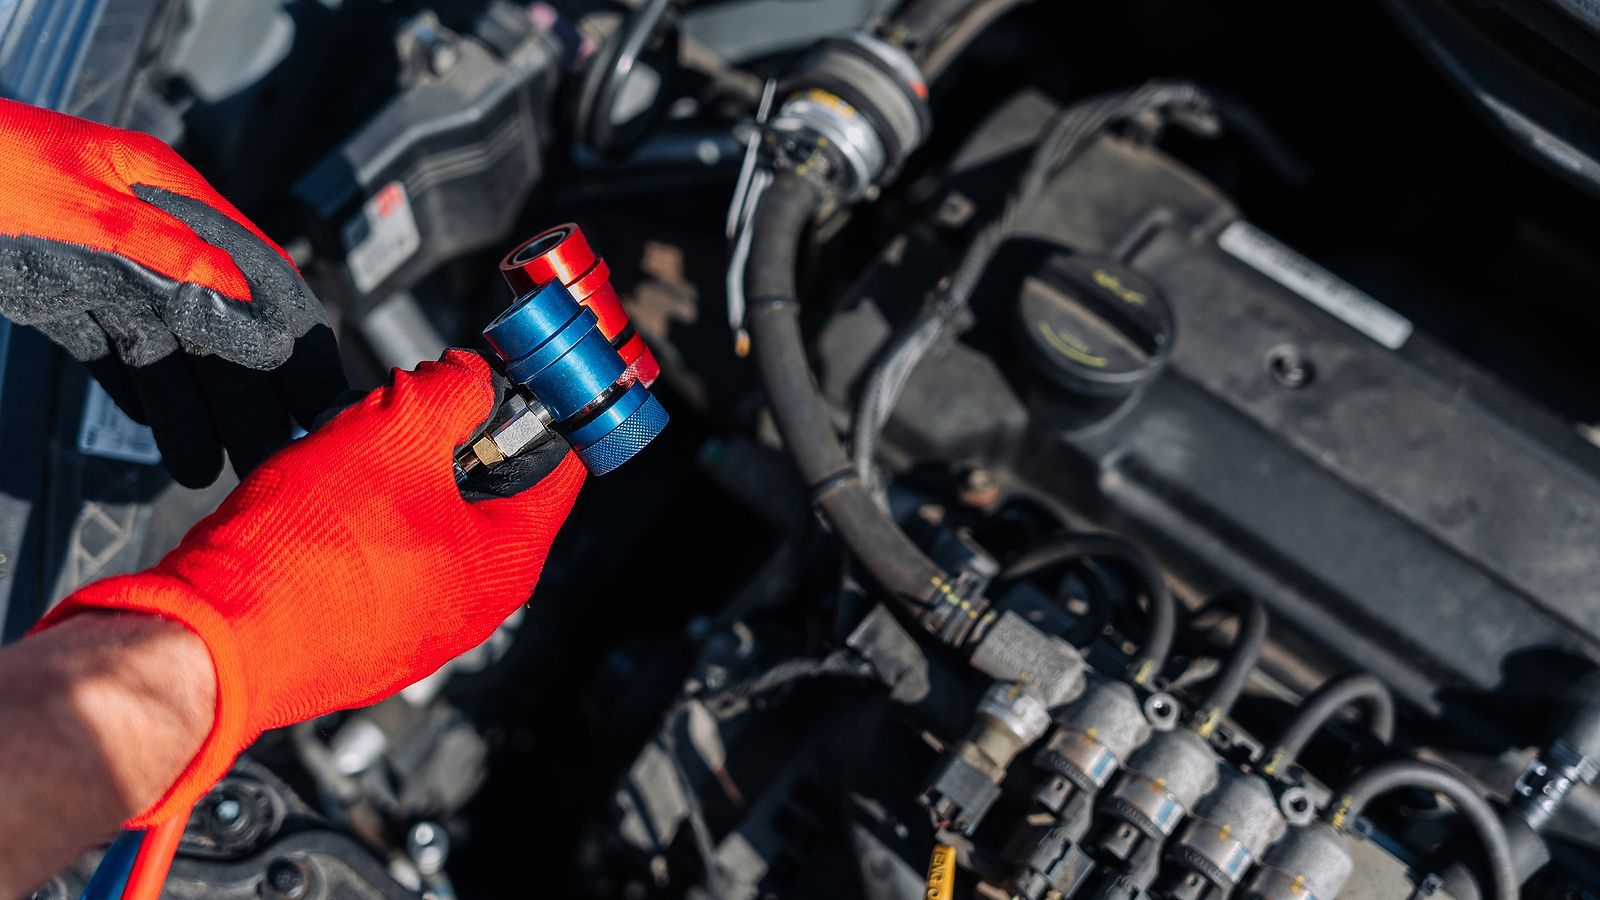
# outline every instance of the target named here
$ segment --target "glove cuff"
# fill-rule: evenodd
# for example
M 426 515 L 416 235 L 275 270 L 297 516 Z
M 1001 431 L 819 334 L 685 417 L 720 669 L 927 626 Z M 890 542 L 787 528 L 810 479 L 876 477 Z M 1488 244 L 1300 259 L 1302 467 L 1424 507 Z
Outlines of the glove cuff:
M 85 611 L 102 610 L 150 614 L 182 624 L 201 639 L 210 654 L 216 682 L 216 702 L 212 727 L 200 748 L 170 788 L 153 805 L 127 822 L 125 828 L 145 828 L 178 815 L 183 815 L 228 772 L 236 756 L 258 735 L 249 731 L 249 695 L 244 666 L 235 632 L 215 607 L 179 578 L 153 572 L 112 577 L 77 590 L 48 612 L 30 632 L 42 631 Z

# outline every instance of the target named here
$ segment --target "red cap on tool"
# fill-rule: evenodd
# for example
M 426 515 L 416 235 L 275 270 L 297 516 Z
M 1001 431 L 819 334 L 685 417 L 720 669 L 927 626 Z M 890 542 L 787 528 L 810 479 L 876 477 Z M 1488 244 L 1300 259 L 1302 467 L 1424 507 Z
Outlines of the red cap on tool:
M 627 376 L 648 386 L 659 376 L 660 366 L 640 335 L 634 330 L 611 282 L 609 266 L 594 252 L 577 224 L 568 223 L 547 230 L 533 237 L 507 255 L 500 265 L 502 274 L 514 292 L 520 296 L 549 281 L 559 280 L 578 302 L 595 313 L 600 331 L 615 347 L 628 368 Z

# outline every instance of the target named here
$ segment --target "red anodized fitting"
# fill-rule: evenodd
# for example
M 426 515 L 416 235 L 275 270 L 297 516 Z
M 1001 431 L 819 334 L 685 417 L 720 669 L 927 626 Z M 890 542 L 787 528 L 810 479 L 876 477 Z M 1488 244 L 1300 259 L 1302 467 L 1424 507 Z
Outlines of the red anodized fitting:
M 637 381 L 648 387 L 659 377 L 660 367 L 652 352 L 632 325 L 610 280 L 610 268 L 593 250 L 577 224 L 568 223 L 543 231 L 509 253 L 500 264 L 501 273 L 514 292 L 520 296 L 549 281 L 560 280 L 578 303 L 594 312 L 600 332 L 610 341 L 627 367 L 624 378 Z

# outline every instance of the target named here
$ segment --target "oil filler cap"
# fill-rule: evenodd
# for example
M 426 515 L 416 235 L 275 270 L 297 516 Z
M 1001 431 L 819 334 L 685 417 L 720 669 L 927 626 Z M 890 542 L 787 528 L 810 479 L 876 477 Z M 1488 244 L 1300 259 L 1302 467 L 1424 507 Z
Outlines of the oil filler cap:
M 1063 411 L 1087 421 L 1102 418 L 1128 404 L 1165 368 L 1175 335 L 1171 308 L 1154 284 L 1122 264 L 1099 258 L 1057 252 L 1022 279 L 1018 309 L 1018 325 L 1030 362 L 1057 390 Z

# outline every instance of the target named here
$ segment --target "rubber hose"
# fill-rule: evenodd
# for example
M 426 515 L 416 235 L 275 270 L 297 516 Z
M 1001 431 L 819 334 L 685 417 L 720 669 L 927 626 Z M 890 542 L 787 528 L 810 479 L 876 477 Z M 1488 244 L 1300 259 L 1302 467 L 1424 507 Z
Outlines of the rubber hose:
M 1109 559 L 1123 564 L 1137 575 L 1148 604 L 1148 632 L 1139 652 L 1130 663 L 1133 683 L 1144 686 L 1164 668 L 1175 637 L 1177 620 L 1176 602 L 1160 573 L 1144 554 L 1131 544 L 1117 537 L 1101 534 L 1075 534 L 1057 538 L 1025 552 L 1010 562 L 1002 571 L 1000 577 L 1008 579 L 1020 578 L 1048 567 L 1089 559 Z
M 1261 601 L 1250 594 L 1232 594 L 1226 601 L 1238 604 L 1239 629 L 1223 665 L 1201 705 L 1197 722 L 1202 735 L 1208 735 L 1219 721 L 1227 716 L 1242 693 L 1250 673 L 1259 661 L 1265 641 L 1269 622 L 1267 613 Z
M 1364 703 L 1368 710 L 1368 730 L 1386 745 L 1392 739 L 1395 725 L 1395 706 L 1392 694 L 1383 682 L 1371 674 L 1356 672 L 1336 677 L 1327 681 L 1309 695 L 1279 737 L 1268 757 L 1266 772 L 1272 774 L 1283 770 L 1293 763 L 1313 737 L 1344 708 L 1353 703 Z
M 1518 897 L 1519 881 L 1510 840 L 1492 805 L 1462 777 L 1432 764 L 1414 760 L 1396 760 L 1373 767 L 1358 774 L 1344 786 L 1330 811 L 1330 824 L 1344 831 L 1376 797 L 1396 790 L 1412 788 L 1427 790 L 1444 795 L 1478 835 L 1486 852 L 1486 870 L 1490 877 L 1494 894 L 1500 900 L 1514 900 Z
M 782 173 L 762 195 L 752 223 L 752 239 L 746 284 L 750 303 L 749 330 L 761 379 L 781 436 L 815 501 L 846 545 L 882 587 L 920 612 L 929 606 L 945 574 L 904 533 L 888 513 L 878 507 L 854 471 L 835 430 L 805 354 L 795 279 L 799 246 L 823 197 L 819 186 L 791 173 Z

